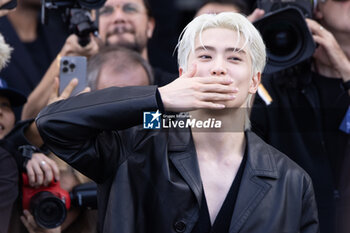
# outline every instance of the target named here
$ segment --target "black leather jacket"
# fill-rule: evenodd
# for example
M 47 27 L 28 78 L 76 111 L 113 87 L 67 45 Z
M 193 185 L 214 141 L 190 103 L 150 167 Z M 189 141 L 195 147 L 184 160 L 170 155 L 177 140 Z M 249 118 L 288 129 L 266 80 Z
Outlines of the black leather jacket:
M 197 220 L 203 191 L 195 148 L 189 131 L 167 130 L 146 130 L 139 126 L 144 111 L 155 111 L 159 106 L 160 99 L 155 86 L 143 87 L 111 88 L 92 93 L 88 93 L 52 104 L 40 113 L 36 121 L 40 134 L 49 148 L 55 153 L 74 167 L 99 183 L 99 210 L 100 232 L 121 233 L 146 232 L 157 233 L 191 232 Z M 253 133 L 247 131 L 247 162 L 242 179 L 229 233 L 295 233 L 299 232 L 308 233 L 318 232 L 318 220 L 313 188 L 310 178 L 302 169 L 280 152 L 265 143 Z

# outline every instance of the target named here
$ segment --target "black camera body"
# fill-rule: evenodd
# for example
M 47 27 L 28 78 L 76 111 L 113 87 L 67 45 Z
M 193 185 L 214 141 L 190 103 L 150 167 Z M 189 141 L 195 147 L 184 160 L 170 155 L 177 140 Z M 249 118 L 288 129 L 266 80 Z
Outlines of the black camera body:
M 48 6 L 46 7 L 61 8 L 81 8 L 90 10 L 93 9 L 97 9 L 103 6 L 106 0 L 42 0 L 43 2 L 42 4 Z
M 276 11 L 280 9 L 285 8 L 290 6 L 295 7 L 301 10 L 304 17 L 308 18 L 312 18 L 313 9 L 314 7 L 313 3 L 314 4 L 313 0 L 258 0 L 257 3 L 257 7 L 264 10 L 266 14 L 272 12 Z
M 258 0 L 257 2 L 258 8 L 264 9 L 266 13 L 264 17 L 254 22 L 254 25 L 259 31 L 262 36 L 267 48 L 267 54 L 268 60 L 264 72 L 269 74 L 281 71 L 292 67 L 310 58 L 315 50 L 316 46 L 308 27 L 305 21 L 304 17 L 312 17 L 313 7 L 313 0 Z
M 91 17 L 90 10 L 99 8 L 103 6 L 106 0 L 48 0 L 42 0 L 42 4 L 41 17 L 42 23 L 45 24 L 47 20 L 46 9 L 54 9 L 63 11 L 62 15 L 65 22 L 69 23 L 69 30 L 78 36 L 79 45 L 83 46 L 87 45 L 90 41 L 90 33 L 97 34 L 98 32 L 98 27 L 94 22 Z
M 73 190 L 69 193 L 65 190 L 61 188 L 59 181 L 53 181 L 46 187 L 42 186 L 38 188 L 34 188 L 29 186 L 27 174 L 23 173 L 22 176 L 22 205 L 23 209 L 28 209 L 34 217 L 35 221 L 40 227 L 49 229 L 58 227 L 63 223 L 67 215 L 67 212 L 72 206 L 93 209 L 97 209 L 97 184 L 92 182 L 79 185 L 73 188 Z

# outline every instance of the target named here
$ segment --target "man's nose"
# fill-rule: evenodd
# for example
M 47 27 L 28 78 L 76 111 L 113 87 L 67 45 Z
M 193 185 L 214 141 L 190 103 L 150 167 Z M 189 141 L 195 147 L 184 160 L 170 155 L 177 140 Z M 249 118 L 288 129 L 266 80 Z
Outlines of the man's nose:
M 211 69 L 211 75 L 219 76 L 223 76 L 227 74 L 227 69 L 223 60 L 221 59 L 217 59 L 214 64 L 214 65 Z
M 114 22 L 125 22 L 125 13 L 122 8 L 121 6 L 115 6 L 114 13 L 113 11 L 113 16 Z

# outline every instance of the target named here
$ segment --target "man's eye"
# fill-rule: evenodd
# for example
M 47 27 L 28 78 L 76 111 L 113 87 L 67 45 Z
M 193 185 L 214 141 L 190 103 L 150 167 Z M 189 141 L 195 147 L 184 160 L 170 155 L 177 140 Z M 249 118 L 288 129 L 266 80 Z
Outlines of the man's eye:
M 112 6 L 106 6 L 102 8 L 101 8 L 99 12 L 100 15 L 107 15 L 113 13 L 114 9 Z
M 11 105 L 8 103 L 0 103 L 0 107 L 3 108 L 7 109 L 11 109 Z
M 235 56 L 233 57 L 229 57 L 229 60 L 237 61 L 241 61 L 242 59 L 239 57 Z
M 123 12 L 128 13 L 137 13 L 138 11 L 138 10 L 137 6 L 130 4 L 125 4 L 123 7 Z
M 207 55 L 199 55 L 198 58 L 203 59 L 211 59 L 211 56 Z

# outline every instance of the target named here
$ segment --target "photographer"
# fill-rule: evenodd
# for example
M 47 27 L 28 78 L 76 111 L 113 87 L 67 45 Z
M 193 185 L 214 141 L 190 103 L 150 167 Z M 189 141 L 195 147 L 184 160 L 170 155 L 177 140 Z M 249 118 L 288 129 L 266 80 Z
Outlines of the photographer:
M 262 82 L 268 94 L 257 95 L 251 116 L 253 130 L 267 142 L 286 154 L 308 172 L 313 180 L 319 213 L 321 233 L 332 233 L 336 232 L 335 220 L 335 214 L 336 201 L 345 196 L 339 189 L 339 181 L 344 159 L 349 132 L 346 128 L 342 127 L 342 122 L 346 121 L 346 116 L 350 103 L 349 95 L 350 81 L 350 28 L 349 24 L 350 16 L 350 1 L 342 1 L 326 0 L 318 2 L 314 12 L 315 20 L 305 19 L 314 39 L 318 46 L 310 62 L 305 62 L 282 72 L 264 76 Z M 266 96 L 270 97 L 271 101 L 267 101 Z
M 13 144 L 18 142 L 18 137 L 2 139 L 12 131 L 15 123 L 15 116 L 12 108 L 14 107 L 23 105 L 26 100 L 25 96 L 15 89 L 8 87 L 6 81 L 0 78 L 0 122 L 1 126 L 0 133 L 0 198 L 0 227 L 0 233 L 7 232 L 9 225 L 10 217 L 11 213 L 14 209 L 14 205 L 18 196 L 19 170 L 27 170 L 30 184 L 33 186 L 46 185 L 55 177 L 58 181 L 59 177 L 58 170 L 54 162 L 41 153 L 33 153 L 31 160 L 24 160 L 21 154 L 19 154 L 17 146 Z M 0 33 L 0 69 L 2 69 L 7 63 L 10 57 L 11 48 L 7 45 Z

